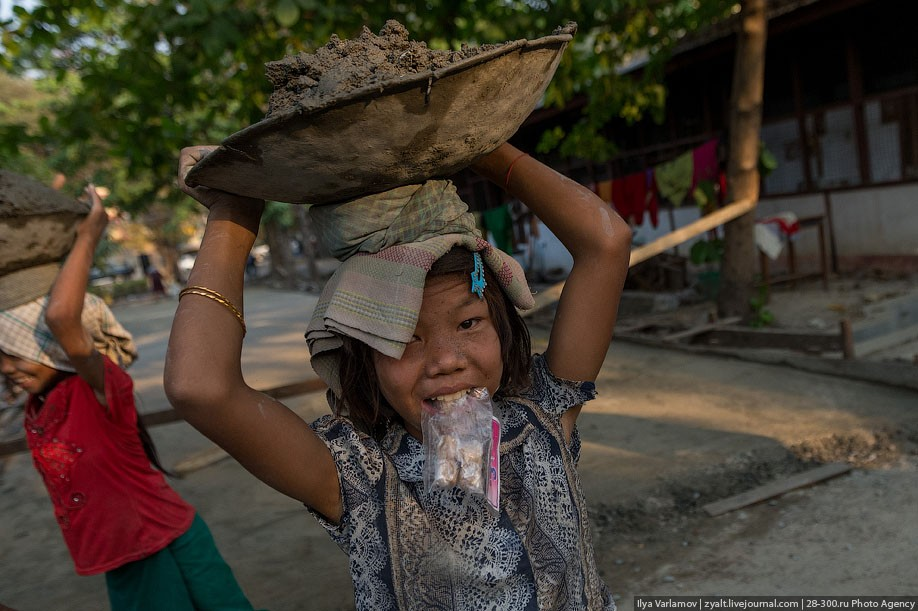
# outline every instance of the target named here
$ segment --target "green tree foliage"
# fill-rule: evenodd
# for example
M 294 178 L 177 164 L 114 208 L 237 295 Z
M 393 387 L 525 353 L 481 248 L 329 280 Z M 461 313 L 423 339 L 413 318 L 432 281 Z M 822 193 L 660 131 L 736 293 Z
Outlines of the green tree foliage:
M 14 18 L 0 25 L 0 63 L 6 71 L 53 83 L 62 91 L 35 126 L 2 116 L 0 130 L 6 144 L 0 151 L 0 163 L 31 146 L 54 152 L 46 161 L 50 167 L 72 174 L 78 168 L 93 167 L 99 181 L 113 185 L 115 199 L 143 207 L 155 202 L 180 201 L 173 179 L 178 149 L 191 143 L 216 142 L 264 117 L 271 88 L 264 74 L 264 63 L 325 44 L 333 32 L 344 39 L 358 34 L 363 25 L 377 32 L 388 18 L 405 23 L 412 37 L 439 49 L 543 36 L 570 20 L 578 22 L 578 33 L 547 93 L 544 104 L 557 107 L 581 96 L 586 102 L 583 119 L 571 128 L 546 134 L 544 147 L 558 148 L 561 154 L 602 160 L 614 151 L 613 143 L 603 138 L 603 128 L 613 116 L 635 121 L 647 116 L 661 116 L 666 94 L 660 82 L 666 57 L 684 36 L 731 13 L 734 2 L 720 0 L 496 0 L 469 3 L 452 0 L 357 2 L 334 0 L 48 0 L 30 7 L 14 6 Z M 630 64 L 642 65 L 641 78 L 622 77 L 621 68 Z

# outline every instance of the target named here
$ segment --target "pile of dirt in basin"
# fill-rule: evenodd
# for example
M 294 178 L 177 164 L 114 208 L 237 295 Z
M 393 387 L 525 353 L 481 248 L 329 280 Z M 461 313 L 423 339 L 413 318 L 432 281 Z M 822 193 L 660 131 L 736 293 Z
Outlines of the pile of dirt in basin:
M 425 42 L 409 40 L 408 30 L 398 21 L 388 20 L 377 37 L 364 26 L 358 38 L 342 40 L 333 34 L 328 43 L 311 54 L 304 52 L 275 61 L 266 63 L 266 75 L 274 87 L 266 118 L 291 110 L 311 108 L 331 98 L 345 95 L 354 90 L 375 84 L 382 84 L 397 78 L 443 68 L 460 61 L 500 47 L 508 43 L 471 47 L 464 45 L 459 51 L 430 49 Z

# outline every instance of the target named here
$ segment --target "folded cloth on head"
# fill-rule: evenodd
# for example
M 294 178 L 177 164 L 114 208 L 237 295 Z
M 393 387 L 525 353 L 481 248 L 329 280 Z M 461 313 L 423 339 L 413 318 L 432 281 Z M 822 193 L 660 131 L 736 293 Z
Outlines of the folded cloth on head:
M 75 371 L 66 354 L 45 323 L 45 312 L 48 296 L 42 296 L 27 303 L 0 312 L 0 350 L 8 354 L 40 363 L 58 370 L 71 372 Z M 103 300 L 92 294 L 85 294 L 82 316 L 82 323 L 92 337 L 95 348 L 121 366 L 126 368 L 137 358 L 137 351 L 130 333 L 119 323 Z
M 478 252 L 497 278 L 500 286 L 518 309 L 532 309 L 534 302 L 522 269 L 517 261 L 482 238 L 473 217 L 450 181 L 434 180 L 418 185 L 410 185 L 343 203 L 310 207 L 309 213 L 323 245 L 343 262 L 327 283 L 319 299 L 305 334 L 313 368 L 337 396 L 341 394 L 338 373 L 342 336 L 351 337 L 390 357 L 399 358 L 413 335 L 420 310 L 426 276 L 434 262 L 455 246 L 462 246 L 473 252 Z

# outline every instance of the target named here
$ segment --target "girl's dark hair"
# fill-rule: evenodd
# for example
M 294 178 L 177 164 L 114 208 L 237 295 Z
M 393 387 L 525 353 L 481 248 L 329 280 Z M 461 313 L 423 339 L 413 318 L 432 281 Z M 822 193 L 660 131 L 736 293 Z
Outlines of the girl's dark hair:
M 348 416 L 358 429 L 379 440 L 383 437 L 390 421 L 400 422 L 401 418 L 386 401 L 382 394 L 373 362 L 373 349 L 363 343 L 350 337 L 342 337 L 344 343 L 339 368 L 339 377 L 342 389 L 340 403 L 336 402 L 335 409 L 338 414 Z M 528 329 L 512 302 L 502 289 L 496 277 L 489 267 L 484 265 L 486 284 L 484 295 L 500 341 L 503 370 L 499 388 L 495 398 L 516 394 L 528 388 L 530 384 L 531 341 Z M 455 246 L 435 262 L 428 274 L 428 278 L 452 275 L 460 275 L 469 280 L 474 267 L 474 259 L 471 252 L 463 247 Z
M 390 422 L 401 422 L 401 418 L 391 407 L 382 395 L 373 360 L 373 349 L 358 340 L 344 336 L 343 345 L 339 368 L 339 376 L 343 394 L 335 405 L 336 414 L 346 416 L 354 423 L 355 427 L 377 440 L 381 440 Z
M 138 435 L 142 444 L 145 454 L 152 465 L 161 472 L 166 475 L 173 478 L 178 477 L 175 473 L 166 469 L 162 464 L 159 458 L 157 449 L 143 421 L 143 416 L 138 411 L 137 416 L 137 423 Z

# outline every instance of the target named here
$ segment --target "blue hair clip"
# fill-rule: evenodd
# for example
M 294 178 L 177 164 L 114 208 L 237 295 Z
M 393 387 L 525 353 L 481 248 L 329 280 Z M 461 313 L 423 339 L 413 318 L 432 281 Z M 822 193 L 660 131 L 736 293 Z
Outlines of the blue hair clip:
M 481 256 L 479 252 L 473 252 L 474 264 L 474 268 L 471 274 L 471 292 L 477 294 L 481 300 L 482 299 L 484 290 L 487 285 L 484 272 L 484 268 Z

